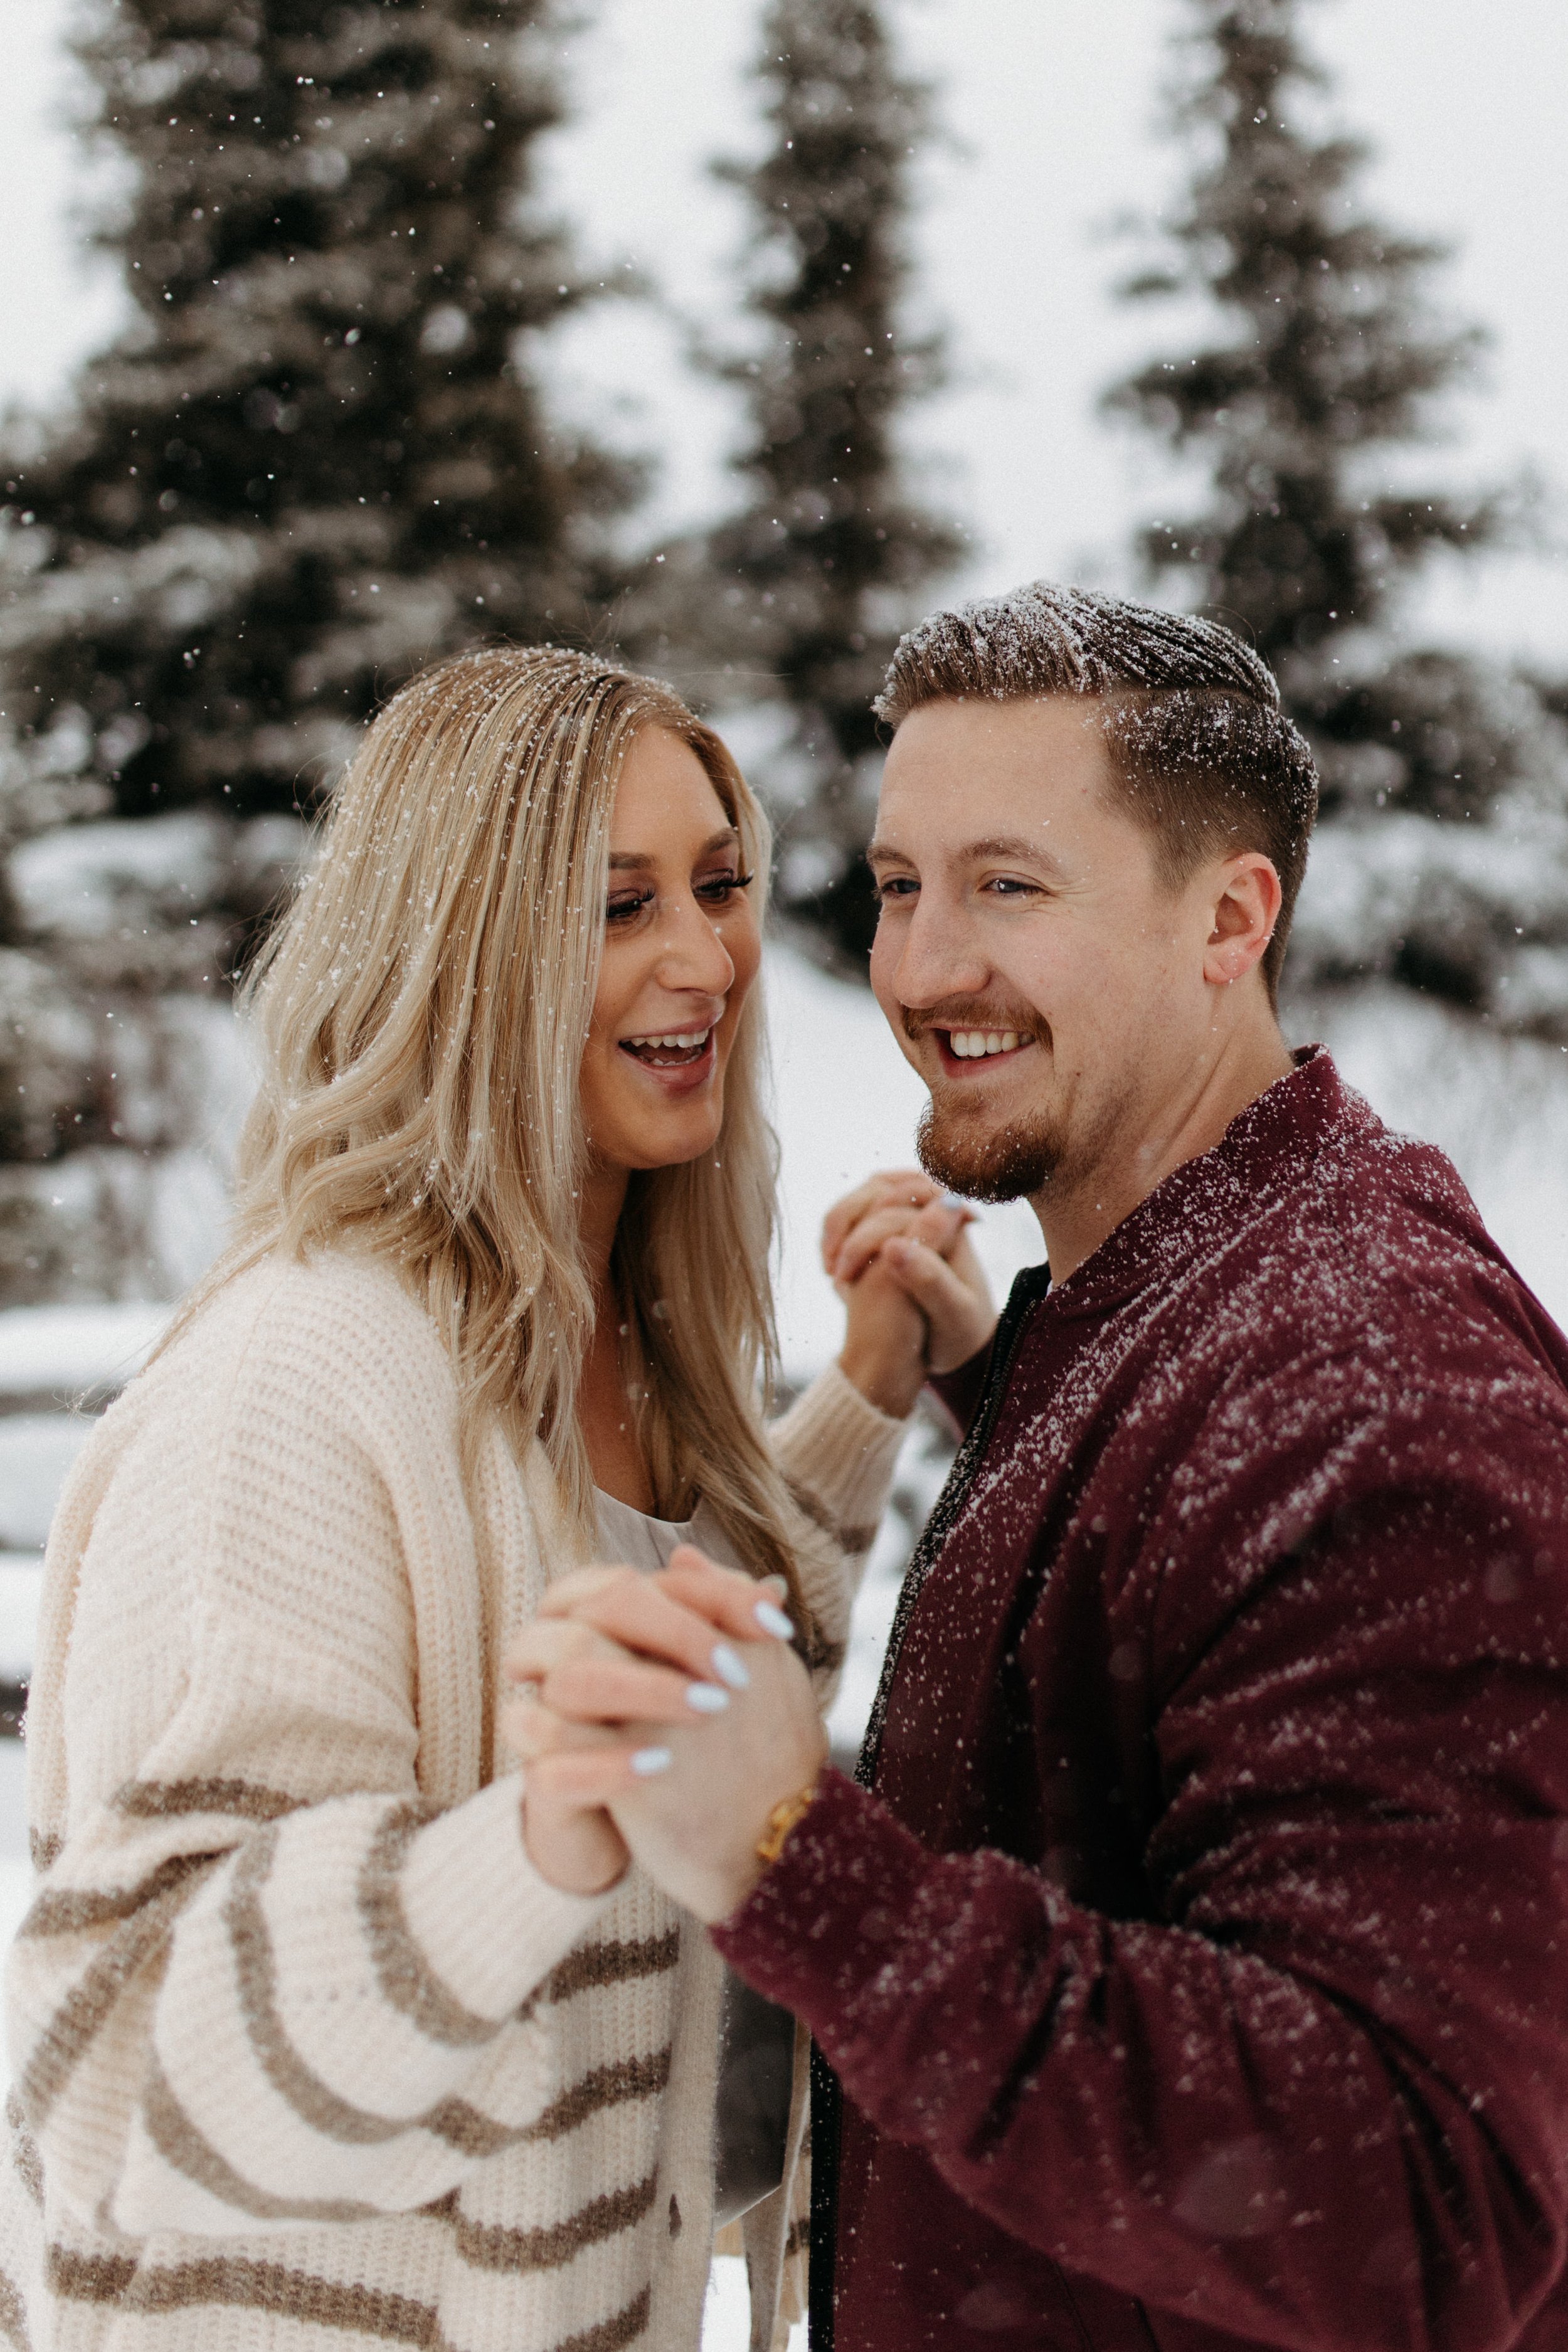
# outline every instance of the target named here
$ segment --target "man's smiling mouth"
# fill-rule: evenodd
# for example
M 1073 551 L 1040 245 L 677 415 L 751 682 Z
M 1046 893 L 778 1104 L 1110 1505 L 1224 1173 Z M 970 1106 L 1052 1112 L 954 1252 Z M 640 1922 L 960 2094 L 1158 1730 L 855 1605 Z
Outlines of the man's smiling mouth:
M 713 1031 L 710 1024 L 700 1030 L 677 1034 L 658 1034 L 618 1040 L 619 1048 L 647 1066 L 658 1068 L 678 1068 L 689 1066 L 700 1060 Z
M 962 1059 L 980 1059 L 1012 1054 L 1034 1041 L 1026 1035 L 1010 1028 L 1002 1030 L 956 1029 L 933 1033 L 946 1043 L 947 1050 L 955 1057 Z

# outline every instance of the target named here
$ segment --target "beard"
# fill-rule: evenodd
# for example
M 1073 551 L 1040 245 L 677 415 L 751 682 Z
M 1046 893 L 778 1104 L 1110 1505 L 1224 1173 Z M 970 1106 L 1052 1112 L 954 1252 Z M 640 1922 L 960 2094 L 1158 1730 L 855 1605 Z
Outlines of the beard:
M 916 1134 L 916 1153 L 924 1171 L 951 1192 L 985 1203 L 1002 1203 L 1041 1192 L 1061 1171 L 1066 1152 L 1065 1139 L 1047 1115 L 991 1128 L 984 1127 L 972 1105 L 953 1100 L 952 1090 L 944 1090 L 945 1100 L 933 1095 L 921 1117 Z

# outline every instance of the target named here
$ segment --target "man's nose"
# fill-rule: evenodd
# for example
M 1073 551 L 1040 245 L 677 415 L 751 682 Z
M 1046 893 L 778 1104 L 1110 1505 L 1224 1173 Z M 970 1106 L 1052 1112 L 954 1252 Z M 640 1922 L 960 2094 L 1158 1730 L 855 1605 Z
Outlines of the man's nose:
M 900 1003 L 917 1011 L 952 999 L 981 995 L 990 975 L 988 963 L 959 908 L 943 905 L 938 897 L 923 893 L 906 929 L 893 977 L 894 991 Z

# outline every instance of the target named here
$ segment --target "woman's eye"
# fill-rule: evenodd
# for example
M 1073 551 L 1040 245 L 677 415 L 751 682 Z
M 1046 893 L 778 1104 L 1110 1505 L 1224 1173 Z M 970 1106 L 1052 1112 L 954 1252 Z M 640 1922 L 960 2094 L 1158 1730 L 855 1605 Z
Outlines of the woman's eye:
M 611 898 L 606 903 L 606 922 L 613 925 L 628 921 L 653 902 L 653 892 Z
M 744 890 L 754 878 L 751 874 L 736 874 L 712 877 L 695 886 L 695 896 L 703 903 L 710 906 L 725 906 L 740 892 Z

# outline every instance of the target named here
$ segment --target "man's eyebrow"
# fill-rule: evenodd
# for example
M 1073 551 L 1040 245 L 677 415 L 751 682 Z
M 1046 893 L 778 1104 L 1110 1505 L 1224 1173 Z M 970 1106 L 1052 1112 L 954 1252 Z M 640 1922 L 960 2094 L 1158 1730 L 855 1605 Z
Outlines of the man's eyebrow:
M 654 852 L 611 852 L 608 863 L 612 871 L 645 870 L 658 862 Z M 728 826 L 710 836 L 700 846 L 697 854 L 700 858 L 714 854 L 723 848 L 738 845 L 739 836 L 736 827 Z
M 1042 845 L 1025 836 L 987 836 L 963 845 L 950 855 L 952 864 L 971 864 L 991 859 L 1025 862 L 1059 877 L 1065 873 L 1058 860 Z M 891 844 L 873 839 L 866 853 L 868 863 L 894 863 L 912 865 L 913 859 Z
M 973 862 L 987 859 L 1019 860 L 1048 868 L 1053 874 L 1060 875 L 1063 870 L 1058 860 L 1038 841 L 1023 836 L 990 836 L 967 843 L 956 853 L 959 862 Z

